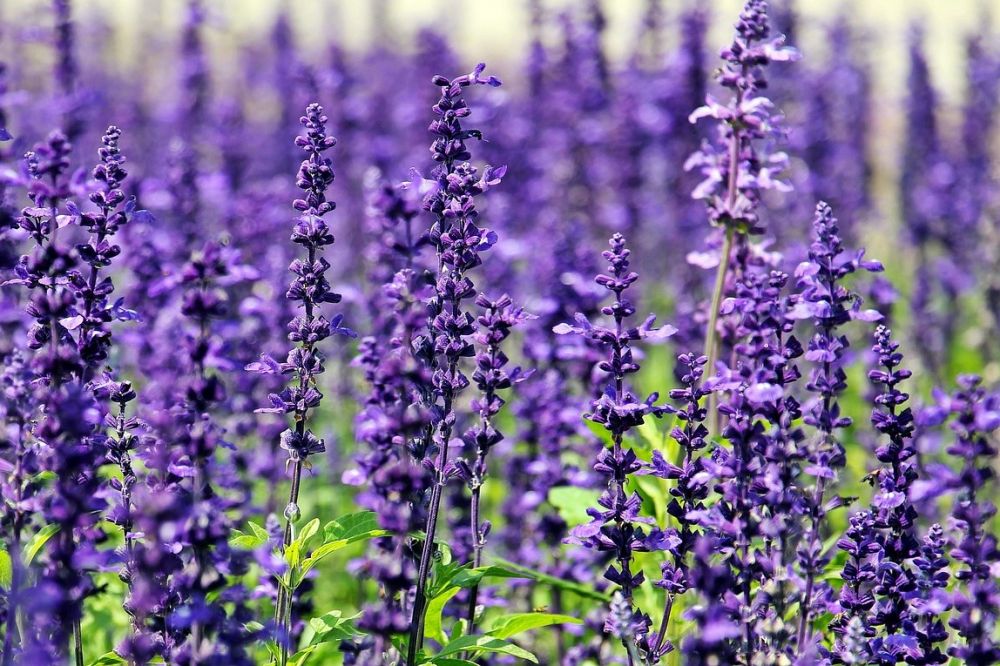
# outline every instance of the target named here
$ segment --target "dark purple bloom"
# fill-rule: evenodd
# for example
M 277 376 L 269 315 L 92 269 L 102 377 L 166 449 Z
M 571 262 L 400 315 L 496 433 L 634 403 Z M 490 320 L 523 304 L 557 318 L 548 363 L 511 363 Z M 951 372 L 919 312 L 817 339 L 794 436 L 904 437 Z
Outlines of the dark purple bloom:
M 476 369 L 472 378 L 481 394 L 472 401 L 472 409 L 479 414 L 479 422 L 468 430 L 463 438 L 469 447 L 476 452 L 471 466 L 462 461 L 460 472 L 471 492 L 470 517 L 473 542 L 473 567 L 480 567 L 490 523 L 481 518 L 481 496 L 487 473 L 487 459 L 490 451 L 503 440 L 503 433 L 495 426 L 495 419 L 507 401 L 498 392 L 507 390 L 525 378 L 520 368 L 507 369 L 509 359 L 503 350 L 503 344 L 511 334 L 511 330 L 531 317 L 520 308 L 514 306 L 511 298 L 505 294 L 492 301 L 484 294 L 479 294 L 475 301 L 482 311 L 476 320 L 477 330 L 473 337 L 478 346 L 476 357 Z M 470 629 L 475 625 L 478 589 L 476 585 L 470 592 L 468 620 Z
M 953 513 L 957 532 L 950 555 L 961 567 L 954 576 L 959 582 L 953 593 L 952 601 L 955 610 L 948 624 L 962 637 L 963 643 L 950 646 L 949 655 L 970 664 L 987 664 L 1000 660 L 1000 646 L 994 636 L 994 629 L 1000 616 L 1000 594 L 993 571 L 1000 559 L 996 536 L 988 530 L 988 523 L 996 513 L 996 505 L 983 493 L 994 485 L 995 474 L 990 462 L 996 455 L 996 448 L 991 442 L 991 434 L 1000 427 L 1000 398 L 983 390 L 980 377 L 966 375 L 959 378 L 959 390 L 952 396 L 943 397 L 941 407 L 953 417 L 950 426 L 954 434 L 954 440 L 947 452 L 962 461 L 962 468 L 948 484 L 955 494 Z
M 422 205 L 434 218 L 429 237 L 439 260 L 433 296 L 428 301 L 429 326 L 433 352 L 426 354 L 432 368 L 433 402 L 427 406 L 432 414 L 432 445 L 427 453 L 429 463 L 434 455 L 432 466 L 435 479 L 432 489 L 411 620 L 407 662 L 413 664 L 418 646 L 418 627 L 425 611 L 426 589 L 443 488 L 450 472 L 449 452 L 456 419 L 456 398 L 470 383 L 462 370 L 461 361 L 475 354 L 471 338 L 474 328 L 472 315 L 465 310 L 465 302 L 476 297 L 477 290 L 468 273 L 482 263 L 480 254 L 490 249 L 496 241 L 496 233 L 479 226 L 475 198 L 501 182 L 507 167 L 485 167 L 481 175 L 468 161 L 471 157 L 467 143 L 469 139 L 483 139 L 480 130 L 463 128 L 462 121 L 472 112 L 464 100 L 464 88 L 475 85 L 500 86 L 500 80 L 492 76 L 483 78 L 484 64 L 478 64 L 471 73 L 450 80 L 437 74 L 431 81 L 440 88 L 440 98 L 433 107 L 435 117 L 428 129 L 434 137 L 430 150 L 436 165 L 432 182 Z
M 881 317 L 877 312 L 861 309 L 861 298 L 842 283 L 845 278 L 859 269 L 881 271 L 881 263 L 863 260 L 863 251 L 851 254 L 846 251 L 840 238 L 837 223 L 829 206 L 821 202 L 817 206 L 813 224 L 814 238 L 809 250 L 809 259 L 798 266 L 795 273 L 800 291 L 799 299 L 789 316 L 796 318 L 813 320 L 815 331 L 804 356 L 813 363 L 806 388 L 817 396 L 804 407 L 805 422 L 818 430 L 807 453 L 808 463 L 804 471 L 816 480 L 806 496 L 809 525 L 806 538 L 797 551 L 800 569 L 806 580 L 804 599 L 805 610 L 800 617 L 798 640 L 800 646 L 806 645 L 815 579 L 828 563 L 820 542 L 822 524 L 827 511 L 826 490 L 835 483 L 838 469 L 845 464 L 844 449 L 837 432 L 851 424 L 850 418 L 841 414 L 838 398 L 847 388 L 844 358 L 848 344 L 847 338 L 839 329 L 853 319 L 873 321 Z
M 650 521 L 640 516 L 641 499 L 636 491 L 629 494 L 626 487 L 629 477 L 643 469 L 644 465 L 623 442 L 625 433 L 642 424 L 647 415 L 660 416 L 664 410 L 654 404 L 658 396 L 654 394 L 645 399 L 638 398 L 626 385 L 626 377 L 639 371 L 639 365 L 631 347 L 632 343 L 642 340 L 662 340 L 677 331 L 672 326 L 654 328 L 652 315 L 636 327 L 626 327 L 626 320 L 635 314 L 635 308 L 624 294 L 639 278 L 629 267 L 629 251 L 621 234 L 616 234 L 608 241 L 612 249 L 602 252 L 608 264 L 608 274 L 598 275 L 595 281 L 613 295 L 614 301 L 602 309 L 602 314 L 613 319 L 614 327 L 593 324 L 582 315 L 577 315 L 577 325 L 561 324 L 554 331 L 560 334 L 578 334 L 599 343 L 608 352 L 608 358 L 599 364 L 600 370 L 607 375 L 608 384 L 603 393 L 593 401 L 585 418 L 604 427 L 611 437 L 612 448 L 602 448 L 593 469 L 607 478 L 607 487 L 599 499 L 600 508 L 587 509 L 592 522 L 574 527 L 568 541 L 599 551 L 611 551 L 615 561 L 606 571 L 605 578 L 619 586 L 626 601 L 632 603 L 633 591 L 645 580 L 642 571 L 633 572 L 633 552 L 648 550 L 647 535 L 641 524 Z M 635 638 L 637 644 L 648 629 L 648 619 L 643 630 Z
M 300 121 L 306 131 L 304 136 L 297 137 L 294 143 L 308 154 L 299 167 L 295 185 L 305 194 L 293 202 L 293 208 L 300 213 L 293 228 L 291 240 L 304 248 L 307 257 L 292 260 L 288 270 L 294 275 L 286 293 L 287 298 L 302 308 L 302 313 L 288 323 L 288 338 L 294 345 L 283 364 L 265 355 L 260 361 L 247 366 L 247 370 L 268 374 L 278 372 L 292 376 L 292 382 L 282 392 L 268 396 L 272 406 L 257 411 L 283 413 L 294 419 L 294 426 L 280 434 L 280 444 L 287 452 L 292 479 L 289 500 L 284 511 L 285 522 L 283 545 L 291 544 L 293 527 L 301 515 L 298 500 L 302 470 L 310 466 L 309 457 L 325 450 L 325 443 L 307 427 L 309 413 L 319 405 L 322 395 L 316 387 L 316 378 L 324 372 L 324 355 L 316 345 L 333 335 L 340 334 L 354 337 L 354 332 L 344 326 L 342 314 L 328 320 L 321 312 L 322 305 L 340 302 L 341 296 L 333 291 L 325 275 L 331 264 L 323 257 L 323 249 L 335 242 L 324 216 L 335 208 L 335 203 L 327 199 L 326 193 L 334 179 L 332 161 L 324 155 L 337 141 L 326 133 L 327 117 L 319 104 L 309 104 Z M 283 623 L 288 615 L 285 605 L 292 602 L 283 591 L 278 593 L 276 617 Z M 287 641 L 281 638 L 282 650 L 288 650 Z M 285 627 L 280 636 L 287 635 L 291 627 Z
M 880 325 L 876 331 L 873 351 L 877 358 L 877 366 L 869 372 L 869 379 L 883 390 L 876 397 L 871 419 L 874 428 L 888 438 L 877 446 L 875 457 L 883 465 L 869 476 L 876 487 L 871 510 L 880 548 L 874 592 L 876 600 L 871 625 L 881 627 L 887 641 L 903 633 L 903 628 L 911 622 L 906 598 L 916 587 L 908 561 L 917 556 L 919 546 L 914 531 L 917 513 L 909 498 L 912 484 L 917 477 L 912 440 L 913 426 L 912 411 L 904 405 L 910 396 L 897 388 L 899 384 L 911 376 L 910 371 L 900 367 L 903 355 L 898 352 L 899 344 L 891 340 L 891 331 Z

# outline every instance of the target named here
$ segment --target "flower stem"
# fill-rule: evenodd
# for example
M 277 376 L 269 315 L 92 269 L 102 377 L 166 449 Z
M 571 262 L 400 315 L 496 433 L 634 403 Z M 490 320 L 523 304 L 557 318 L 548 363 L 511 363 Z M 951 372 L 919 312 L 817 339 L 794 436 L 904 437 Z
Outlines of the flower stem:
M 279 584 L 279 588 L 276 603 L 275 620 L 278 627 L 278 635 L 280 644 L 281 664 L 283 666 L 287 663 L 291 630 L 290 622 L 292 601 L 293 602 L 291 590 L 286 591 L 284 585 Z M 292 480 L 289 495 L 289 500 L 285 512 L 285 523 L 282 542 L 283 550 L 292 543 L 294 518 L 298 511 L 297 506 L 301 481 L 302 465 L 302 460 L 298 458 L 291 459 L 292 467 Z M 304 420 L 299 420 L 298 425 L 304 428 Z
M 425 539 L 422 548 L 410 625 L 409 638 L 405 666 L 416 666 L 416 653 L 422 645 L 422 630 L 426 601 L 426 589 L 430 571 L 430 563 L 434 548 L 434 541 L 443 489 L 447 481 L 443 473 L 448 461 L 448 443 L 451 433 L 451 427 L 444 422 L 441 427 L 442 435 L 439 442 L 438 456 L 435 468 L 436 480 L 431 492 L 428 516 L 425 531 Z M 450 414 L 452 406 L 450 392 L 445 392 L 444 414 Z M 453 370 L 449 375 L 454 376 Z
M 735 236 L 735 229 L 728 225 L 721 251 L 711 302 L 706 334 L 706 340 L 704 354 L 707 358 L 706 368 L 709 373 L 713 373 L 719 354 L 717 334 L 717 329 L 720 309 L 724 293 L 730 258 Z M 719 433 L 719 421 L 717 407 L 717 397 L 714 391 L 708 395 L 708 413 L 707 424 L 710 435 Z

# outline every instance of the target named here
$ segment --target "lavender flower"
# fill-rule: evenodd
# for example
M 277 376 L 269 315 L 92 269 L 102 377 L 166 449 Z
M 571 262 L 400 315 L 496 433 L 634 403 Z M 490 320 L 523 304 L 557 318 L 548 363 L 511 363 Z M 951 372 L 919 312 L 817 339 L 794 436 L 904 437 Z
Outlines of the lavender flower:
M 429 131 L 435 136 L 430 152 L 438 165 L 433 172 L 434 186 L 424 198 L 424 209 L 435 217 L 429 236 L 439 258 L 435 292 L 428 305 L 433 346 L 433 445 L 427 454 L 436 456 L 432 466 L 435 480 L 431 493 L 423 547 L 419 565 L 406 664 L 413 666 L 421 641 L 419 631 L 426 605 L 426 588 L 443 490 L 449 475 L 449 451 L 455 420 L 455 399 L 470 383 L 460 366 L 461 360 L 472 355 L 473 348 L 469 338 L 473 334 L 472 316 L 464 310 L 464 302 L 476 296 L 476 288 L 467 273 L 483 263 L 479 255 L 496 243 L 496 233 L 480 228 L 474 198 L 500 183 L 507 167 L 486 167 L 481 176 L 468 161 L 471 157 L 466 142 L 471 138 L 482 139 L 481 131 L 462 128 L 461 121 L 471 113 L 463 97 L 463 89 L 473 85 L 500 86 L 500 80 L 492 76 L 483 79 L 484 64 L 479 64 L 471 73 L 451 80 L 436 75 L 432 82 L 441 89 L 441 97 L 432 109 L 438 118 L 430 124 Z
M 666 510 L 681 526 L 676 532 L 676 542 L 669 548 L 672 559 L 661 563 L 662 578 L 654 584 L 666 590 L 667 600 L 654 647 L 662 649 L 666 644 L 666 635 L 676 597 L 686 593 L 690 587 L 688 557 L 693 551 L 699 534 L 694 516 L 703 509 L 709 491 L 702 461 L 698 454 L 707 444 L 708 430 L 704 423 L 707 413 L 702 401 L 710 392 L 702 382 L 707 357 L 682 354 L 678 357 L 678 364 L 682 370 L 681 381 L 685 388 L 670 390 L 670 398 L 681 402 L 681 407 L 676 410 L 676 418 L 683 424 L 672 428 L 671 436 L 683 449 L 683 458 L 678 466 L 667 462 L 659 451 L 653 452 L 652 473 L 663 478 L 676 480 L 676 484 L 669 491 L 672 498 Z
M 816 576 L 828 564 L 820 542 L 822 522 L 828 509 L 825 497 L 826 487 L 836 481 L 838 468 L 844 465 L 844 447 L 835 433 L 851 424 L 850 418 L 842 415 L 837 399 L 847 388 L 843 361 L 848 340 L 837 330 L 852 319 L 877 320 L 880 316 L 874 311 L 861 311 L 861 298 L 842 284 L 843 278 L 859 270 L 882 271 L 881 263 L 863 260 L 863 251 L 846 256 L 835 218 L 829 206 L 822 202 L 817 205 L 814 223 L 814 239 L 809 250 L 809 260 L 800 264 L 796 270 L 801 295 L 798 303 L 790 315 L 794 318 L 813 318 L 815 331 L 804 357 L 816 364 L 810 373 L 807 389 L 818 396 L 805 408 L 805 422 L 819 431 L 807 454 L 806 473 L 815 478 L 807 506 L 809 526 L 805 540 L 797 552 L 800 570 L 806 581 L 802 611 L 798 632 L 798 643 L 800 650 L 806 645 Z
M 710 537 L 702 537 L 696 542 L 691 573 L 691 586 L 702 593 L 702 603 L 691 608 L 686 617 L 695 623 L 696 628 L 682 644 L 682 651 L 687 657 L 686 663 L 708 666 L 715 664 L 737 663 L 737 656 L 730 639 L 740 636 L 740 629 L 735 620 L 732 591 L 737 586 L 729 566 L 725 564 L 713 564 L 710 557 L 715 546 Z
M 692 194 L 693 198 L 706 200 L 711 224 L 724 230 L 706 332 L 705 349 L 710 372 L 714 370 L 718 355 L 716 330 L 734 243 L 738 238 L 740 247 L 745 244 L 747 236 L 764 232 L 757 210 L 762 190 L 790 188 L 778 178 L 788 158 L 781 152 L 768 153 L 763 144 L 780 135 L 780 116 L 772 113 L 773 105 L 767 98 L 756 94 L 766 86 L 762 68 L 771 62 L 791 61 L 797 58 L 797 51 L 784 45 L 784 37 L 771 38 L 766 0 L 747 0 L 737 24 L 733 43 L 720 53 L 724 63 L 716 78 L 719 84 L 733 91 L 732 99 L 725 105 L 709 95 L 705 104 L 690 115 L 692 123 L 702 118 L 714 118 L 718 123 L 716 141 L 703 143 L 701 149 L 690 157 L 685 167 L 700 170 L 705 178 Z M 746 259 L 739 259 L 735 270 L 741 272 Z M 710 410 L 712 430 L 715 417 L 713 404 Z M 746 251 L 737 254 L 745 258 Z
M 99 209 L 97 213 L 81 213 L 79 224 L 90 231 L 89 243 L 76 247 L 81 260 L 90 267 L 89 275 L 77 274 L 72 281 L 82 307 L 79 316 L 78 342 L 81 357 L 91 371 L 108 358 L 108 351 L 111 341 L 111 333 L 104 328 L 109 321 L 134 319 L 135 315 L 122 307 L 122 301 L 111 304 L 109 298 L 114 289 L 112 278 L 100 276 L 101 269 L 109 266 L 122 249 L 112 239 L 121 226 L 127 224 L 135 205 L 131 202 L 125 204 L 125 194 L 121 188 L 127 173 L 122 166 L 125 160 L 119 148 L 120 130 L 111 125 L 102 138 L 102 146 L 99 152 L 101 162 L 94 169 L 92 175 L 99 186 L 89 197 Z
M 834 654 L 845 663 L 867 663 L 871 653 L 868 639 L 876 634 L 871 625 L 871 613 L 875 600 L 872 590 L 878 572 L 871 557 L 882 549 L 874 531 L 874 519 L 870 512 L 862 511 L 851 516 L 849 527 L 837 543 L 837 547 L 848 555 L 842 571 L 843 584 L 839 596 L 839 605 L 842 611 L 840 616 L 833 626 L 834 631 L 842 634 L 835 644 Z
M 288 268 L 295 275 L 286 295 L 289 300 L 301 303 L 304 313 L 289 321 L 289 340 L 298 346 L 291 349 L 285 362 L 280 364 L 268 356 L 246 367 L 253 372 L 292 374 L 293 383 L 280 393 L 269 396 L 272 407 L 257 411 L 292 415 L 295 425 L 294 429 L 286 429 L 281 435 L 281 447 L 287 451 L 292 480 L 288 503 L 284 511 L 285 525 L 283 536 L 284 547 L 291 543 L 293 526 L 300 516 L 298 498 L 303 467 L 310 467 L 309 456 L 325 451 L 325 443 L 307 427 L 308 414 L 320 404 L 322 395 L 316 387 L 316 379 L 324 370 L 324 354 L 315 346 L 333 334 L 354 336 L 354 332 L 343 326 L 342 314 L 328 320 L 319 312 L 323 304 L 340 302 L 341 296 L 332 291 L 325 275 L 331 264 L 321 255 L 323 248 L 335 242 L 324 216 L 335 208 L 335 204 L 326 198 L 326 192 L 334 179 L 332 161 L 322 154 L 335 145 L 336 140 L 326 134 L 326 118 L 322 106 L 312 103 L 300 120 L 307 132 L 294 142 L 309 155 L 300 165 L 296 185 L 305 192 L 305 198 L 293 201 L 293 208 L 301 213 L 296 222 L 290 239 L 306 248 L 307 260 L 295 259 Z M 276 612 L 283 652 L 288 650 L 286 637 L 290 629 L 290 599 L 279 591 Z
M 630 343 L 641 340 L 662 340 L 677 331 L 671 326 L 653 328 L 654 316 L 650 316 L 637 327 L 625 328 L 625 320 L 635 314 L 635 308 L 623 293 L 638 280 L 638 275 L 629 269 L 629 253 L 623 236 L 616 234 L 608 241 L 612 249 L 602 252 L 609 264 L 608 273 L 599 275 L 595 281 L 614 295 L 613 303 L 603 308 L 601 313 L 614 319 L 614 328 L 593 325 L 582 315 L 577 315 L 577 325 L 561 324 L 554 329 L 557 334 L 577 334 L 599 342 L 608 352 L 608 359 L 601 362 L 600 369 L 608 375 L 608 384 L 601 396 L 593 401 L 586 418 L 604 427 L 612 439 L 612 449 L 602 448 L 593 469 L 607 477 L 607 487 L 599 501 L 601 508 L 587 509 L 592 522 L 574 528 L 568 541 L 596 550 L 613 552 L 615 561 L 605 573 L 605 578 L 620 587 L 625 600 L 631 604 L 634 590 L 645 580 L 642 571 L 633 572 L 633 552 L 648 550 L 647 536 L 640 524 L 650 521 L 640 516 L 641 500 L 637 492 L 627 493 L 628 477 L 644 468 L 634 451 L 623 444 L 625 433 L 643 423 L 646 415 L 661 415 L 664 409 L 655 405 L 656 393 L 642 401 L 625 386 L 626 377 L 638 371 L 639 365 L 633 354 Z M 635 637 L 637 644 L 648 630 L 648 618 Z
M 27 309 L 35 321 L 29 333 L 29 346 L 39 351 L 34 360 L 33 370 L 41 380 L 36 399 L 44 408 L 45 417 L 34 432 L 42 447 L 42 468 L 53 473 L 55 482 L 43 501 L 42 511 L 48 521 L 57 525 L 60 532 L 33 587 L 25 592 L 25 611 L 35 630 L 23 638 L 25 658 L 57 660 L 66 654 L 70 637 L 74 635 L 77 661 L 83 659 L 79 636 L 84 599 L 96 590 L 87 572 L 99 563 L 95 546 L 104 539 L 97 525 L 100 480 L 97 472 L 102 456 L 96 441 L 91 437 L 101 416 L 82 385 L 83 363 L 69 329 L 74 327 L 78 297 L 72 283 L 77 255 L 60 244 L 56 233 L 70 218 L 59 213 L 69 194 L 68 168 L 71 145 L 62 133 L 52 132 L 47 141 L 26 155 L 27 170 L 32 179 L 28 194 L 36 205 L 23 210 L 18 223 L 37 242 L 34 256 L 23 256 L 15 269 L 16 278 L 7 283 L 22 284 L 34 292 Z
M 524 378 L 520 368 L 506 369 L 509 359 L 501 347 L 514 328 L 530 317 L 520 308 L 514 307 L 511 298 L 505 294 L 493 301 L 483 294 L 476 297 L 476 303 L 483 311 L 477 318 L 478 331 L 473 336 L 479 347 L 476 357 L 477 368 L 472 378 L 482 395 L 473 401 L 473 409 L 479 413 L 480 421 L 465 434 L 464 438 L 475 450 L 476 456 L 472 466 L 463 465 L 463 476 L 472 494 L 471 509 L 471 527 L 473 539 L 473 567 L 480 567 L 490 523 L 481 519 L 481 495 L 487 472 L 487 458 L 490 450 L 503 440 L 503 434 L 493 423 L 506 401 L 497 392 L 510 388 Z M 475 625 L 478 586 L 474 586 L 470 594 L 468 619 L 470 628 Z
M 914 592 L 908 596 L 910 621 L 907 632 L 915 636 L 920 653 L 918 664 L 947 664 L 948 658 L 941 649 L 942 645 L 948 638 L 948 632 L 942 619 L 943 614 L 948 610 L 951 604 L 946 591 L 950 576 L 948 571 L 949 561 L 945 553 L 947 543 L 944 531 L 940 525 L 934 524 L 929 529 L 920 546 L 919 555 L 912 560 L 916 571 Z
M 891 340 L 891 331 L 880 325 L 875 334 L 876 343 L 872 351 L 877 355 L 878 367 L 869 372 L 869 379 L 875 384 L 883 387 L 883 392 L 875 398 L 876 406 L 871 416 L 874 428 L 889 438 L 875 450 L 876 458 L 886 466 L 873 473 L 872 478 L 878 487 L 872 501 L 873 526 L 878 532 L 880 551 L 875 592 L 877 601 L 871 625 L 883 627 L 885 641 L 890 643 L 903 635 L 902 628 L 911 622 L 905 597 L 916 587 L 908 562 L 918 554 L 918 545 L 913 528 L 917 514 L 909 499 L 911 486 L 918 476 L 913 459 L 916 453 L 912 445 L 913 417 L 910 409 L 903 407 L 909 396 L 896 387 L 912 374 L 900 366 L 903 357 L 898 351 L 899 344 Z
M 1000 426 L 1000 400 L 984 391 L 979 377 L 966 375 L 959 378 L 959 390 L 952 397 L 942 397 L 942 407 L 953 416 L 951 426 L 955 439 L 948 452 L 964 462 L 962 469 L 949 483 L 956 495 L 954 518 L 958 531 L 950 556 L 962 566 L 954 576 L 959 582 L 952 599 L 956 611 L 948 623 L 965 642 L 948 648 L 949 655 L 967 663 L 986 664 L 1000 659 L 1000 646 L 995 639 L 993 630 L 1000 616 L 1000 595 L 995 578 L 990 572 L 1000 558 L 996 536 L 987 531 L 987 523 L 996 513 L 996 504 L 980 495 L 996 475 L 988 462 L 997 454 L 988 436 Z
M 35 477 L 40 470 L 37 447 L 33 438 L 34 423 L 37 418 L 37 407 L 32 399 L 30 367 L 23 355 L 15 350 L 4 357 L 4 369 L 0 377 L 0 393 L 3 397 L 0 406 L 4 427 L 0 441 L 0 450 L 6 471 L 0 479 L 0 489 L 4 502 L 4 508 L 0 522 L 11 559 L 11 572 L 10 585 L 6 598 L 6 610 L 7 619 L 3 645 L 3 666 L 13 663 L 20 638 L 17 621 L 21 606 L 22 587 L 27 577 L 24 564 L 18 555 L 23 543 L 24 534 L 36 523 L 36 514 L 41 508 L 39 493 L 40 485 Z

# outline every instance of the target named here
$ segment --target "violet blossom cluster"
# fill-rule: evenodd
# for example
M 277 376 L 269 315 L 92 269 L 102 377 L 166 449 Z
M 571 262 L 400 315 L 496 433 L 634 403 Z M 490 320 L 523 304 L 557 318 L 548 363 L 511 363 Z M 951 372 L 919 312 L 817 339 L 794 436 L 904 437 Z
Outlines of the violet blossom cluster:
M 607 477 L 607 486 L 599 500 L 600 508 L 587 509 L 591 522 L 573 528 L 568 540 L 592 549 L 611 553 L 612 561 L 604 575 L 606 579 L 620 587 L 624 603 L 633 604 L 634 591 L 645 581 L 644 573 L 633 569 L 633 553 L 658 547 L 656 535 L 648 535 L 641 525 L 649 520 L 641 516 L 641 499 L 638 493 L 627 489 L 629 477 L 644 469 L 634 450 L 624 445 L 625 434 L 643 423 L 646 416 L 662 414 L 663 408 L 656 405 L 657 393 L 644 399 L 637 397 L 626 385 L 627 376 L 636 373 L 640 367 L 631 347 L 632 343 L 641 340 L 662 340 L 677 331 L 669 325 L 654 329 L 652 315 L 636 327 L 625 327 L 626 319 L 635 314 L 635 307 L 624 294 L 638 279 L 638 274 L 630 270 L 629 251 L 621 234 L 615 234 L 609 241 L 610 249 L 601 254 L 608 263 L 608 273 L 598 275 L 595 281 L 613 295 L 613 303 L 602 308 L 602 314 L 613 319 L 614 328 L 592 324 L 585 316 L 577 314 L 576 325 L 559 324 L 554 331 L 559 334 L 574 334 L 591 338 L 607 350 L 608 356 L 598 366 L 607 378 L 607 385 L 600 397 L 594 400 L 585 418 L 602 426 L 610 435 L 612 447 L 602 447 L 594 466 L 595 471 Z M 673 647 L 659 639 L 648 642 L 649 618 L 641 615 L 632 620 L 642 626 L 631 633 L 634 641 L 645 649 L 653 663 Z M 616 616 L 612 613 L 605 624 L 610 628 L 616 624 Z
M 482 92 L 470 127 L 470 88 L 500 86 L 482 67 L 463 69 L 470 36 L 457 21 L 414 29 L 411 47 L 392 0 L 364 5 L 376 39 L 346 42 L 355 11 L 337 17 L 316 41 L 298 33 L 311 8 L 290 3 L 263 26 L 230 20 L 232 9 L 186 0 L 174 29 L 138 15 L 123 43 L 119 14 L 102 19 L 71 0 L 56 0 L 10 18 L 0 79 L 0 663 L 151 664 L 560 664 L 986 664 L 1000 661 L 995 455 L 1000 416 L 995 324 L 1000 318 L 995 170 L 1000 57 L 989 21 L 965 37 L 961 73 L 938 59 L 943 32 L 911 31 L 905 102 L 897 107 L 883 89 L 877 28 L 844 11 L 820 25 L 789 2 L 746 0 L 714 73 L 704 45 L 716 25 L 704 8 L 649 0 L 630 15 L 605 0 L 527 6 L 529 45 L 512 86 Z M 346 148 L 336 166 L 341 233 L 332 234 L 333 132 Z M 667 315 L 679 330 L 633 319 L 639 299 Z M 879 237 L 889 278 L 852 246 Z M 786 44 L 814 32 L 830 47 L 800 55 Z M 941 75 L 965 77 L 960 94 L 942 95 Z M 435 168 L 425 177 L 412 167 L 427 157 L 425 128 Z M 97 167 L 70 144 L 99 146 Z M 871 126 L 902 126 L 901 136 L 876 136 Z M 593 248 L 610 236 L 606 271 Z M 305 155 L 292 181 L 289 160 Z

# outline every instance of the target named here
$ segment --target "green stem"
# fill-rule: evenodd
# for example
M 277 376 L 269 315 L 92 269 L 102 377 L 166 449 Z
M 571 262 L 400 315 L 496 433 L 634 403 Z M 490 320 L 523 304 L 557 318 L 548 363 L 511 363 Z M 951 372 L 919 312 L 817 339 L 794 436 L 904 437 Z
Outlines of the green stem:
M 721 251 L 711 302 L 706 334 L 706 341 L 703 355 L 707 357 L 706 371 L 713 374 L 718 357 L 718 342 L 717 329 L 720 309 L 724 293 L 730 258 L 735 236 L 735 232 L 733 226 L 728 226 Z M 708 413 L 707 424 L 710 435 L 718 433 L 717 395 L 714 391 L 708 394 Z

